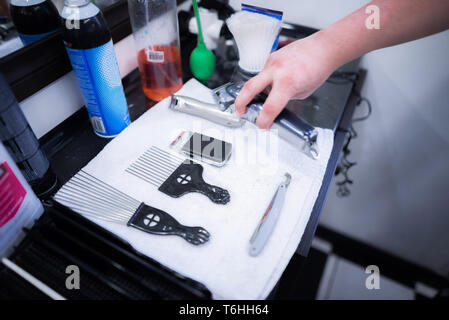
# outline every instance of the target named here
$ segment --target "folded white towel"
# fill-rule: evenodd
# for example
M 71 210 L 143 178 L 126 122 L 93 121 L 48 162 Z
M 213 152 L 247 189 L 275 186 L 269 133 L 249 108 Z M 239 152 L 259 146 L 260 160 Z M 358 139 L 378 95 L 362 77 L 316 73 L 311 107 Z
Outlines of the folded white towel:
M 115 223 L 92 219 L 97 223 L 126 240 L 137 250 L 183 275 L 205 284 L 216 299 L 265 299 L 278 280 L 298 246 L 319 191 L 333 144 L 333 133 L 329 130 L 319 129 L 318 147 L 321 153 L 319 160 L 313 160 L 280 139 L 272 132 L 264 133 L 251 124 L 246 124 L 243 128 L 231 129 L 169 109 L 169 99 L 165 99 L 149 110 L 105 147 L 83 170 L 137 199 L 171 214 L 181 223 L 190 226 L 202 226 L 211 233 L 211 240 L 203 246 L 193 246 L 179 237 L 153 235 Z M 205 195 L 192 193 L 176 199 L 159 192 L 156 187 L 126 172 L 125 169 L 153 144 L 169 151 L 169 143 L 184 129 L 203 133 L 233 143 L 233 151 L 230 162 L 220 169 L 203 163 L 205 181 L 229 190 L 232 200 L 226 205 L 213 204 Z M 249 239 L 266 209 L 279 183 L 284 180 L 284 172 L 289 172 L 293 177 L 287 192 L 285 203 L 276 227 L 267 245 L 258 257 L 248 256 Z M 201 100 L 213 102 L 210 90 L 195 80 L 189 80 L 179 93 Z

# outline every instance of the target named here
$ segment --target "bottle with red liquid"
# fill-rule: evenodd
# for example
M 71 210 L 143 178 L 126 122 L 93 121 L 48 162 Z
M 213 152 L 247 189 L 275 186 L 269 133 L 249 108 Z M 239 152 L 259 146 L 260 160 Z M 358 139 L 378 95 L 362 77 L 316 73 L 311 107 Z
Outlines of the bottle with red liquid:
M 150 100 L 160 101 L 179 90 L 182 86 L 182 75 L 181 54 L 180 50 L 176 2 L 175 0 L 128 0 L 128 5 L 137 54 L 139 70 L 144 93 Z

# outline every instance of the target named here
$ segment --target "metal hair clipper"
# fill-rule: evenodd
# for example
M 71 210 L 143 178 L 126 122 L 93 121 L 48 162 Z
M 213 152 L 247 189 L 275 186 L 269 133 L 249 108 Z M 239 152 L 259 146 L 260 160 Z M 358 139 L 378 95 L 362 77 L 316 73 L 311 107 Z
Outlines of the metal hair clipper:
M 234 101 L 243 86 L 243 83 L 229 83 L 213 90 L 213 94 L 216 104 L 207 103 L 188 97 L 173 94 L 170 105 L 171 109 L 203 118 L 228 127 L 241 127 L 247 121 L 255 124 L 257 117 L 261 111 L 266 97 L 260 94 L 249 104 L 247 113 L 240 118 L 235 111 Z M 304 152 L 314 159 L 318 159 L 319 153 L 317 146 L 317 141 L 318 133 L 316 129 L 298 118 L 295 114 L 288 110 L 284 109 L 274 122 L 272 128 L 278 130 L 279 137 L 294 145 L 298 145 L 298 139 L 306 142 Z
M 235 112 L 234 108 L 227 108 L 226 110 L 222 110 L 215 104 L 208 103 L 200 101 L 196 99 L 184 96 L 178 95 L 172 95 L 170 104 L 169 108 L 192 115 L 200 117 L 219 124 L 229 127 L 241 127 L 245 123 L 244 119 L 239 117 Z

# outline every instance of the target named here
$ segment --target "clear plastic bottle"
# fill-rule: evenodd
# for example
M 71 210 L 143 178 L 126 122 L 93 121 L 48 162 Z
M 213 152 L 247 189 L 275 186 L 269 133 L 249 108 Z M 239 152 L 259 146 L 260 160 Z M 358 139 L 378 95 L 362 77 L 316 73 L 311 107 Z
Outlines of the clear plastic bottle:
M 144 93 L 151 100 L 159 101 L 171 95 L 182 87 L 182 70 L 178 26 L 176 0 L 128 0 L 128 5 L 129 11 L 137 53 L 138 64 Z
M 10 253 L 14 245 L 23 238 L 24 234 L 22 228 L 31 226 L 34 222 L 44 211 L 43 206 L 21 173 L 14 161 L 0 141 L 0 259 Z

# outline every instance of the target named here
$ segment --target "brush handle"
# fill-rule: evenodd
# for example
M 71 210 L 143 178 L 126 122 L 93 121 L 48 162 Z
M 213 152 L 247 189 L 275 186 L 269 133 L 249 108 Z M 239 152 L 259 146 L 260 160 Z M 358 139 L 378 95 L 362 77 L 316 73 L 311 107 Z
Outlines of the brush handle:
M 193 4 L 194 11 L 196 18 L 198 27 L 198 31 L 199 39 L 198 43 L 204 45 L 204 41 L 203 38 L 201 25 L 199 13 L 197 2 L 196 0 L 192 0 Z
M 230 200 L 230 195 L 228 191 L 220 187 L 211 185 L 205 182 L 202 176 L 203 170 L 202 165 L 189 160 L 187 160 L 179 166 L 167 179 L 159 188 L 158 190 L 172 197 L 176 198 L 192 192 L 198 192 L 208 197 L 213 202 L 217 204 L 227 204 Z
M 209 240 L 210 236 L 209 232 L 201 227 L 192 227 L 181 225 L 177 220 L 167 213 L 163 211 L 142 203 L 128 222 L 127 225 L 152 234 L 161 235 L 174 235 L 182 237 L 188 242 L 194 245 L 199 245 L 203 244 Z

